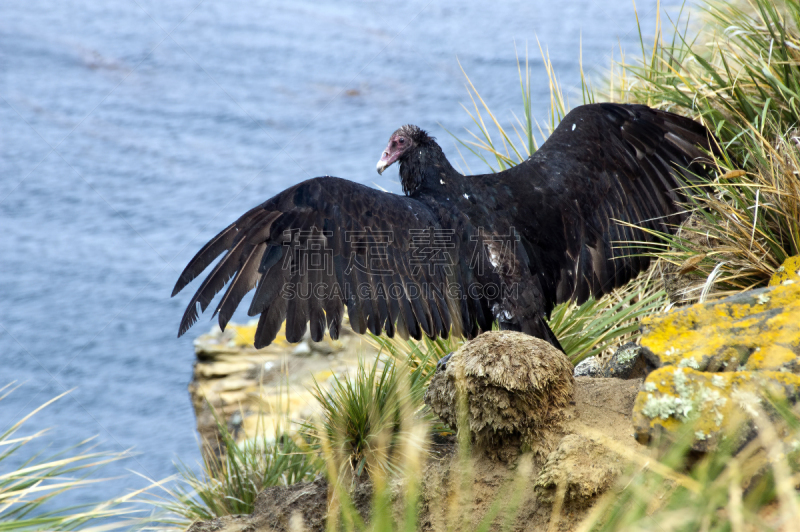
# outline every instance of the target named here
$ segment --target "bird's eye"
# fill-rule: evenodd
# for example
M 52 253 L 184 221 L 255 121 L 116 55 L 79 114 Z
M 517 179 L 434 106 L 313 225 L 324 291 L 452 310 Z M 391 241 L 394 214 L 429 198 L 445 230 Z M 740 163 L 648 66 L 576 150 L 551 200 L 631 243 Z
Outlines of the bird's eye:
M 401 144 L 402 144 L 406 141 L 405 140 L 403 137 L 399 137 L 401 138 L 398 138 L 398 142 Z

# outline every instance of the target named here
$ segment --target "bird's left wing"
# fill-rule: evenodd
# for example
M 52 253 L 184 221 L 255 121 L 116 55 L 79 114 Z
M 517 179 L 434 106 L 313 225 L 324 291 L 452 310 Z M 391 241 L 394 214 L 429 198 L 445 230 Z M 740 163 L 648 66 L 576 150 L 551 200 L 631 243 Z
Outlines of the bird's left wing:
M 198 320 L 197 304 L 203 312 L 218 292 L 229 285 L 216 308 L 223 330 L 246 293 L 256 288 L 248 314 L 260 316 L 254 342 L 258 348 L 271 344 L 285 319 L 286 337 L 289 342 L 300 341 L 309 323 L 312 340 L 321 341 L 327 328 L 331 337 L 338 338 L 345 306 L 355 332 L 395 333 L 419 339 L 422 335 L 447 337 L 451 331 L 470 337 L 491 326 L 491 315 L 478 298 L 470 298 L 466 286 L 472 279 L 458 236 L 438 223 L 430 209 L 417 200 L 372 189 L 350 181 L 329 176 L 307 180 L 284 191 L 246 213 L 207 243 L 188 264 L 175 285 L 173 297 L 223 254 L 192 298 L 180 324 L 179 337 Z
M 653 240 L 652 231 L 671 233 L 687 215 L 679 202 L 686 201 L 685 184 L 695 182 L 708 171 L 708 158 L 702 150 L 716 150 L 713 137 L 701 124 L 690 119 L 644 106 L 603 103 L 578 107 L 568 114 L 541 148 L 528 160 L 506 172 L 506 179 L 514 188 L 519 211 L 514 222 L 527 231 L 529 254 L 540 262 L 535 268 L 541 279 L 548 313 L 554 304 L 570 300 L 581 303 L 591 295 L 597 298 L 624 284 L 649 265 L 647 242 Z

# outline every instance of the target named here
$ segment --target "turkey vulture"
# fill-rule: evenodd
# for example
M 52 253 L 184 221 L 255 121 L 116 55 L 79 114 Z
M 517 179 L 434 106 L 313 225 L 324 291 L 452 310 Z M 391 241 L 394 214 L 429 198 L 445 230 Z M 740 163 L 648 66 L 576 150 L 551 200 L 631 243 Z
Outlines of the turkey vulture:
M 189 329 L 214 296 L 229 284 L 215 311 L 223 330 L 243 297 L 255 288 L 248 315 L 260 315 L 254 341 L 257 348 L 271 344 L 285 319 L 287 341 L 300 342 L 310 322 L 310 338 L 319 342 L 327 331 L 333 339 L 339 336 L 345 306 L 354 331 L 416 338 L 455 335 L 472 338 L 498 321 L 501 328 L 521 331 L 560 346 L 545 320 L 556 303 L 599 297 L 629 281 L 649 265 L 642 242 L 653 240 L 648 230 L 672 232 L 684 216 L 677 202 L 686 199 L 679 187 L 706 174 L 708 161 L 702 150 L 712 149 L 712 138 L 705 127 L 685 117 L 639 105 L 602 103 L 581 106 L 568 113 L 543 146 L 523 163 L 498 173 L 465 177 L 454 169 L 433 137 L 414 125 L 403 126 L 393 133 L 376 169 L 380 173 L 397 161 L 404 195 L 393 194 L 335 177 L 318 177 L 296 184 L 250 210 L 208 242 L 187 265 L 173 289 L 173 297 L 224 253 L 199 287 L 180 322 L 179 337 Z

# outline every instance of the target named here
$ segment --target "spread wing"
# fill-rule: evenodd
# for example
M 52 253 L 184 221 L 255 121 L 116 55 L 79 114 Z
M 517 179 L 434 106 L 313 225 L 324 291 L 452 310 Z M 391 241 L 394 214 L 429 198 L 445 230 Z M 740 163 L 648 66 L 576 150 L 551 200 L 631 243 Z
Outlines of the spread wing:
M 648 266 L 649 258 L 643 255 L 648 250 L 640 243 L 654 241 L 654 236 L 644 230 L 630 227 L 626 223 L 661 232 L 673 232 L 686 216 L 678 202 L 686 199 L 680 188 L 706 174 L 708 159 L 701 149 L 717 149 L 710 134 L 702 125 L 687 118 L 639 105 L 593 104 L 577 108 L 568 114 L 541 148 L 527 161 L 511 170 L 535 176 L 533 192 L 527 191 L 529 207 L 537 209 L 524 215 L 529 219 L 528 246 L 542 258 L 538 270 L 545 294 L 547 313 L 555 304 L 570 300 L 583 303 L 590 295 L 597 298 L 624 284 Z
M 180 324 L 179 337 L 198 320 L 198 308 L 203 312 L 227 283 L 228 287 L 215 309 L 222 330 L 245 295 L 256 288 L 248 311 L 251 316 L 260 314 L 254 344 L 258 348 L 271 344 L 285 319 L 287 341 L 299 342 L 309 325 L 312 339 L 319 342 L 327 329 L 332 338 L 338 338 L 345 306 L 354 331 L 393 334 L 419 339 L 422 335 L 447 337 L 450 332 L 470 337 L 491 326 L 491 317 L 485 303 L 462 295 L 472 276 L 457 235 L 439 225 L 430 209 L 415 199 L 379 191 L 340 178 L 320 177 L 297 184 L 251 210 L 210 240 L 188 264 L 174 287 L 173 296 L 224 254 L 201 284 L 188 306 Z

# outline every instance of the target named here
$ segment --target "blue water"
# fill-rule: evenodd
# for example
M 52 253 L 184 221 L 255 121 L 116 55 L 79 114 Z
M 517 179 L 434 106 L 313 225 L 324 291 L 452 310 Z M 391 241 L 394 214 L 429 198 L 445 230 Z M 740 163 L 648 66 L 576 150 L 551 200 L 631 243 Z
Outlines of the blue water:
M 157 480 L 175 473 L 174 462 L 197 463 L 195 423 L 187 392 L 194 358 L 191 340 L 209 328 L 204 319 L 181 340 L 174 337 L 190 291 L 170 300 L 169 295 L 180 270 L 203 243 L 244 211 L 299 180 L 327 173 L 399 192 L 396 169 L 379 178 L 373 168 L 391 132 L 404 123 L 415 123 L 438 136 L 452 161 L 460 157 L 441 125 L 456 133 L 472 123 L 460 106 L 469 102 L 458 60 L 492 107 L 508 123 L 522 111 L 514 47 L 531 51 L 536 116 L 547 120 L 549 96 L 535 38 L 547 48 L 567 93 L 575 105 L 580 102 L 578 60 L 581 37 L 585 69 L 596 78 L 607 68 L 613 48 L 637 52 L 638 38 L 631 0 L 510 1 L 498 5 L 468 0 L 452 2 L 315 2 L 96 0 L 4 0 L 0 6 L 0 356 L 0 386 L 15 380 L 20 387 L 0 404 L 0 432 L 43 402 L 68 389 L 76 390 L 32 419 L 30 429 L 52 428 L 34 450 L 56 450 L 97 434 L 101 451 L 135 450 L 139 455 L 105 470 L 104 475 L 123 477 L 82 490 L 76 500 L 101 500 L 147 484 L 127 468 Z M 637 3 L 644 28 L 653 32 L 655 1 Z M 485 170 L 473 159 L 469 160 L 472 172 Z

